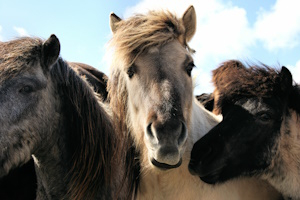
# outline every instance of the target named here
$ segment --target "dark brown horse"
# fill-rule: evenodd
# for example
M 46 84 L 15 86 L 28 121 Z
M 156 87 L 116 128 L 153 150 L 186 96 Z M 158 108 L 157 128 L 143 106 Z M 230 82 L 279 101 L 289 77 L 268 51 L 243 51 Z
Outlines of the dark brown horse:
M 106 101 L 107 99 L 108 94 L 107 89 L 107 82 L 108 78 L 104 73 L 89 65 L 83 63 L 73 62 L 68 62 L 69 66 L 73 68 L 81 77 L 87 80 L 87 81 L 92 87 L 96 93 L 98 93 L 103 101 Z
M 0 133 L 1 157 L 0 177 L 5 176 L 10 170 L 27 162 L 33 156 L 35 164 L 38 185 L 36 194 L 38 199 L 66 199 L 101 198 L 111 198 L 110 193 L 114 186 L 111 182 L 114 177 L 112 172 L 114 159 L 113 155 L 118 155 L 117 149 L 119 139 L 114 137 L 111 121 L 106 112 L 101 106 L 91 87 L 70 68 L 66 62 L 59 58 L 60 45 L 58 39 L 53 35 L 45 42 L 37 38 L 23 38 L 0 44 Z
M 292 76 L 288 69 L 283 66 L 280 71 L 265 65 L 247 67 L 239 61 L 228 61 L 213 72 L 213 81 L 216 88 L 214 92 L 214 111 L 222 113 L 223 117 L 223 121 L 210 131 L 194 145 L 191 156 L 191 160 L 189 167 L 192 172 L 198 174 L 203 181 L 214 184 L 227 181 L 242 176 L 257 176 L 267 181 L 285 196 L 297 199 L 300 197 L 299 186 L 300 188 L 300 161 L 299 157 L 300 151 L 300 144 L 299 140 L 300 134 L 300 89 L 298 85 L 292 83 Z

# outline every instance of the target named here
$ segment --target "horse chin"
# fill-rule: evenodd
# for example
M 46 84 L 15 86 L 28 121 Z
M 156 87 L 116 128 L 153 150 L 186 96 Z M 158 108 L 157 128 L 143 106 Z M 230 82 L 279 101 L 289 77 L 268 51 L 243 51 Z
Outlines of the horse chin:
M 220 182 L 219 179 L 219 174 L 217 174 L 211 173 L 213 174 L 209 174 L 204 176 L 200 176 L 200 179 L 206 183 L 211 184 L 216 184 Z
M 205 166 L 200 164 L 196 164 L 192 162 L 190 162 L 188 168 L 191 174 L 194 175 L 199 176 L 202 181 L 209 184 L 215 184 L 219 183 L 224 182 L 221 177 L 221 173 L 222 173 L 225 166 L 224 164 L 219 163 L 219 165 L 218 166 L 210 165 Z
M 171 165 L 164 163 L 159 162 L 153 158 L 152 157 L 151 162 L 155 167 L 156 167 L 162 170 L 167 170 L 177 168 L 180 166 L 181 166 L 182 161 L 181 157 L 178 163 L 174 165 Z

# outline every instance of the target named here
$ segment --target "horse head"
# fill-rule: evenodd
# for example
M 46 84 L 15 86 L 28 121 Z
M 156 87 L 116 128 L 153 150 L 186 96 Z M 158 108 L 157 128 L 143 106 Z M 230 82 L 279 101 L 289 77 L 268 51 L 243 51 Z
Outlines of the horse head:
M 130 132 L 136 146 L 141 153 L 144 160 L 150 166 L 154 166 L 161 169 L 168 169 L 180 166 L 183 153 L 185 150 L 186 143 L 189 132 L 190 112 L 192 107 L 193 95 L 193 86 L 191 74 L 194 65 L 190 50 L 187 43 L 192 37 L 195 31 L 196 22 L 195 9 L 191 6 L 180 19 L 168 12 L 149 12 L 148 15 L 137 15 L 124 21 L 114 14 L 111 14 L 110 21 L 113 37 L 111 43 L 115 50 L 114 61 L 109 82 L 108 81 L 110 99 L 113 110 L 123 122 L 124 127 L 123 132 Z
M 58 114 L 52 106 L 51 101 L 56 102 L 54 97 L 55 95 L 48 95 L 51 91 L 54 94 L 53 87 L 49 81 L 49 70 L 59 57 L 60 45 L 58 39 L 53 35 L 40 46 L 36 45 L 42 42 L 38 39 L 34 39 L 30 40 L 26 38 L 22 38 L 14 41 L 1 43 L 0 64 L 0 71 L 1 75 L 0 80 L 1 85 L 0 90 L 0 145 L 2 150 L 0 154 L 1 160 L 0 177 L 8 173 L 10 169 L 21 165 L 27 162 L 31 157 L 32 152 L 36 149 L 39 142 L 48 137 L 49 129 L 47 123 L 38 123 L 42 117 L 46 121 L 52 121 L 58 118 Z M 37 135 L 37 133 L 46 133 L 43 135 Z M 41 57 L 36 57 L 37 53 Z
M 214 110 L 220 111 L 223 116 L 223 120 L 195 144 L 192 151 L 189 168 L 192 173 L 199 175 L 202 180 L 208 183 L 215 183 L 222 182 L 244 175 L 250 176 L 253 174 L 260 173 L 272 164 L 272 159 L 275 155 L 279 137 L 284 119 L 287 113 L 288 98 L 292 89 L 292 76 L 288 69 L 283 66 L 280 72 L 267 66 L 259 67 L 255 66 L 247 68 L 241 63 L 237 61 L 228 61 L 213 72 L 213 78 L 218 96 L 215 100 Z

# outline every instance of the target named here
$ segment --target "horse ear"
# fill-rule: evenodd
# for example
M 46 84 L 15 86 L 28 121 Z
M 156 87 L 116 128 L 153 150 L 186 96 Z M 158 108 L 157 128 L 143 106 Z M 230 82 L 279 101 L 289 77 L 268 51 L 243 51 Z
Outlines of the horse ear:
M 57 37 L 53 34 L 43 43 L 42 50 L 42 63 L 43 61 L 44 66 L 49 67 L 53 65 L 57 60 L 59 56 L 60 52 L 60 43 Z
M 112 32 L 115 33 L 117 29 L 116 23 L 121 22 L 119 21 L 123 20 L 114 13 L 111 13 L 110 16 L 110 20 L 109 24 L 110 22 L 110 27 Z
M 189 42 L 192 38 L 195 33 L 196 29 L 196 13 L 194 7 L 195 6 L 190 6 L 185 12 L 182 18 L 185 28 L 186 32 L 185 30 L 186 41 Z
M 292 88 L 293 81 L 291 72 L 284 66 L 283 65 L 280 73 L 280 77 L 281 87 L 282 91 L 289 93 L 289 92 Z

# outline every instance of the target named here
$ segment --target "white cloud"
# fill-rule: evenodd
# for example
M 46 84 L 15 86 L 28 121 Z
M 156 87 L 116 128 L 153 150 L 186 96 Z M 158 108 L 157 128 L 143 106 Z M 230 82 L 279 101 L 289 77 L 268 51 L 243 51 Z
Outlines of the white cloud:
M 295 0 L 277 0 L 277 1 L 270 11 L 266 11 L 262 10 L 258 17 L 256 22 L 254 26 L 255 31 L 255 35 L 258 39 L 262 41 L 265 47 L 269 50 L 276 50 L 280 48 L 290 48 L 294 47 L 299 44 L 300 34 L 300 21 L 299 2 Z
M 28 32 L 23 28 L 19 27 L 15 27 L 15 25 L 13 28 L 17 33 L 19 37 L 24 37 L 29 36 Z
M 196 50 L 196 56 L 199 64 L 206 64 L 205 60 L 210 59 L 210 60 L 221 61 L 225 58 L 243 55 L 246 53 L 249 46 L 254 44 L 254 39 L 252 31 L 249 27 L 248 21 L 246 16 L 246 12 L 244 9 L 233 6 L 230 4 L 223 4 L 216 0 L 198 0 L 176 1 L 176 3 L 172 0 L 144 0 L 135 6 L 128 9 L 125 13 L 125 18 L 135 13 L 143 13 L 150 9 L 167 9 L 173 12 L 177 13 L 177 15 L 182 16 L 185 10 L 187 9 L 189 5 L 194 5 L 197 16 L 197 30 L 195 36 L 189 45 Z
M 195 69 L 194 78 L 194 86 L 195 84 L 194 94 L 198 95 L 202 93 L 209 93 L 213 91 L 213 85 L 211 79 L 211 71 L 207 71 L 201 68 L 200 68 L 196 70 Z
M 287 68 L 291 71 L 293 78 L 293 79 L 296 83 L 300 84 L 300 60 L 298 60 L 294 66 L 287 66 Z

